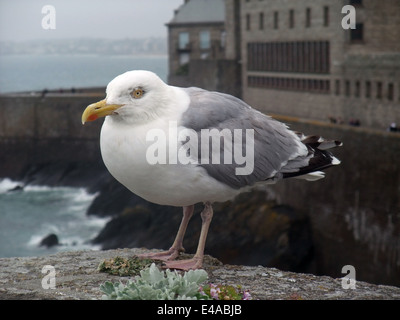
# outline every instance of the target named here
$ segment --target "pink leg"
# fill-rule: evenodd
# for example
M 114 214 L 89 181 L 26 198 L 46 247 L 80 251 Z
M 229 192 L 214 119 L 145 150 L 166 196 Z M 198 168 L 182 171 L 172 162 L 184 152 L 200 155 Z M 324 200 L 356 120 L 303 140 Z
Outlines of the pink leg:
M 165 263 L 165 268 L 186 270 L 193 269 L 197 269 L 202 267 L 203 262 L 205 245 L 209 227 L 213 216 L 213 211 L 212 207 L 210 203 L 205 203 L 205 207 L 201 214 L 202 222 L 201 232 L 197 249 L 196 253 L 192 259 L 185 260 L 169 261 Z
M 142 254 L 138 257 L 166 261 L 175 259 L 179 256 L 179 252 L 184 252 L 183 244 L 183 240 L 189 221 L 193 214 L 194 209 L 194 205 L 183 208 L 183 216 L 178 232 L 174 241 L 171 247 L 168 251 L 154 253 Z

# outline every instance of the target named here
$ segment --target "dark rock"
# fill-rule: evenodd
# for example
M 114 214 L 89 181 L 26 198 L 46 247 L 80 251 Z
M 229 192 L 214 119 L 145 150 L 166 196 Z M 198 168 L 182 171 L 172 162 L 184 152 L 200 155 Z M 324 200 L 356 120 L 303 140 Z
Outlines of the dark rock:
M 59 241 L 57 235 L 53 234 L 50 234 L 48 235 L 42 239 L 39 245 L 40 246 L 44 246 L 48 248 L 59 245 Z
M 15 187 L 8 190 L 8 192 L 10 192 L 23 191 L 24 187 L 25 186 L 19 185 L 15 186 Z
M 59 161 L 57 162 L 52 162 L 28 165 L 23 171 L 19 179 L 23 181 L 25 184 L 44 185 L 52 187 L 57 186 L 85 187 L 91 192 L 96 192 L 103 184 L 108 182 L 111 176 L 106 170 L 102 162 L 98 161 L 77 162 L 71 161 Z
M 102 216 L 110 216 L 117 215 L 123 211 L 126 207 L 130 207 L 138 205 L 147 202 L 139 197 L 135 195 L 117 181 L 110 175 L 104 178 L 98 186 L 99 196 L 94 199 L 92 203 L 88 209 L 87 214 L 91 215 Z

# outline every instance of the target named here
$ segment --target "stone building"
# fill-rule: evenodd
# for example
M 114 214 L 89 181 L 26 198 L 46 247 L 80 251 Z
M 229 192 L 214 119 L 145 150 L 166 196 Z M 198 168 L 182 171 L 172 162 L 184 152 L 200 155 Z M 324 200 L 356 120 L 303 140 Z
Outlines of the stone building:
M 174 16 L 171 21 L 167 24 L 168 30 L 169 58 L 169 74 L 168 81 L 170 85 L 185 86 L 196 86 L 211 90 L 215 90 L 229 93 L 238 96 L 240 95 L 240 66 L 235 56 L 240 50 L 239 46 L 234 50 L 229 50 L 230 58 L 226 56 L 227 37 L 226 26 L 226 19 L 234 24 L 239 18 L 234 19 L 230 17 L 226 18 L 225 0 L 185 0 L 183 4 L 174 12 Z M 227 24 L 234 30 L 233 25 Z
M 382 128 L 388 127 L 392 122 L 400 123 L 400 2 L 393 0 L 353 0 L 341 1 L 319 0 L 289 0 L 285 1 L 263 0 L 242 0 L 241 5 L 241 39 L 243 99 L 255 107 L 266 112 L 323 120 L 330 118 L 346 122 L 360 123 L 364 126 Z M 345 5 L 351 5 L 355 10 L 355 29 L 343 29 L 342 20 L 347 21 L 349 11 Z
M 386 128 L 392 123 L 400 124 L 400 1 L 396 0 L 287 0 L 283 1 L 269 0 L 186 0 L 169 24 L 170 83 L 184 86 L 195 85 L 206 89 L 227 92 L 243 98 L 246 102 L 263 112 L 315 119 L 357 124 L 381 129 Z M 349 22 L 354 22 L 355 29 L 345 29 Z M 348 11 L 348 4 L 353 11 Z

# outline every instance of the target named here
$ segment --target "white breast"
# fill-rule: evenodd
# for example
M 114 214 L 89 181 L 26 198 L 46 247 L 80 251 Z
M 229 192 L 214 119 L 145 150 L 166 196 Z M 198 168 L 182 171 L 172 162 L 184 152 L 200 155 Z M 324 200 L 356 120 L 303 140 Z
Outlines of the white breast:
M 155 142 L 146 140 L 146 136 L 150 129 L 158 128 L 167 133 L 169 129 L 169 120 L 155 120 L 144 125 L 136 126 L 118 125 L 110 119 L 106 119 L 102 127 L 100 143 L 103 160 L 110 173 L 121 183 L 134 193 L 148 201 L 164 205 L 185 206 L 208 201 L 212 202 L 229 200 L 239 193 L 239 192 L 207 175 L 206 171 L 202 167 L 191 164 L 186 165 L 178 164 L 150 164 L 146 156 L 148 148 Z

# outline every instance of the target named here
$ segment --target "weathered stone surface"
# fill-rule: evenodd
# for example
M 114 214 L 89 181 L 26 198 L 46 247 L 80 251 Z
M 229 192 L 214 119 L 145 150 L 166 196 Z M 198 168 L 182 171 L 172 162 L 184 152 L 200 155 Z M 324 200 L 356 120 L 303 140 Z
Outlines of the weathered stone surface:
M 217 203 L 213 205 L 214 214 L 207 240 L 207 252 L 225 263 L 232 264 L 263 265 L 298 272 L 311 272 L 313 243 L 307 217 L 289 206 L 279 205 L 274 201 L 269 199 L 269 194 L 263 190 L 255 191 L 239 195 L 236 199 L 223 203 Z M 108 190 L 103 189 L 93 203 L 94 212 L 111 211 L 116 209 L 120 210 L 120 214 L 114 216 L 93 241 L 97 245 L 101 245 L 103 249 L 149 247 L 168 249 L 174 240 L 182 215 L 182 208 L 152 204 L 134 195 L 124 187 L 116 182 L 111 182 L 108 186 Z M 199 236 L 201 221 L 199 216 L 203 206 L 199 204 L 195 206 L 195 214 L 189 224 L 184 241 L 184 246 L 188 254 L 196 251 Z
M 54 299 L 59 300 L 92 299 L 100 299 L 102 295 L 99 287 L 105 280 L 114 282 L 127 279 L 99 272 L 97 269 L 100 262 L 117 256 L 128 257 L 144 252 L 144 249 L 117 249 L 119 250 L 66 252 L 40 257 L 16 258 L 0 258 L 0 299 Z M 210 282 L 223 284 L 240 285 L 251 293 L 254 299 L 391 299 L 400 299 L 400 288 L 396 287 L 377 285 L 361 282 L 356 282 L 356 289 L 343 289 L 341 285 L 341 279 L 334 279 L 326 276 L 322 277 L 306 274 L 287 272 L 272 268 L 229 265 L 222 265 L 217 259 L 206 256 L 204 269 L 208 272 Z M 42 272 L 42 268 L 47 265 L 54 266 L 56 273 L 56 284 L 55 289 L 42 289 L 42 280 L 47 274 Z

